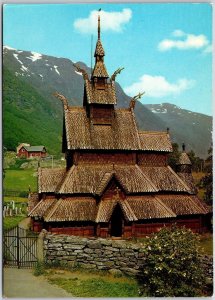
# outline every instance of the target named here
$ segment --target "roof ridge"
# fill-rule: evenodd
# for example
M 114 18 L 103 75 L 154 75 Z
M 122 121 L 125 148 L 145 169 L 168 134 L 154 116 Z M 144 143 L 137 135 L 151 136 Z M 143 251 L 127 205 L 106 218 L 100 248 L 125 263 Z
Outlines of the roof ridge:
M 173 217 L 176 217 L 177 216 L 170 208 L 165 205 L 159 197 L 159 196 L 158 197 L 157 195 L 153 197 L 156 199 L 157 203 L 158 201 L 171 215 L 172 213 Z
M 28 214 L 29 217 L 31 213 L 32 214 L 37 207 L 38 207 L 40 203 L 44 201 L 44 199 L 41 199 L 33 208 Z
M 135 163 L 135 167 L 142 173 L 144 177 L 150 184 L 155 190 L 155 192 L 158 192 L 159 190 L 157 186 L 155 185 L 154 184 L 146 175 L 147 174 L 144 174 L 143 170 L 136 164 Z
M 63 188 L 63 185 L 64 187 L 66 180 L 67 182 L 68 177 L 70 177 L 71 173 L 72 173 L 76 166 L 74 165 L 68 170 L 70 171 L 66 172 L 64 176 L 65 176 L 62 181 L 62 183 L 58 190 L 56 188 L 56 193 L 63 193 L 61 192 Z
M 62 198 L 61 197 L 58 201 L 57 198 L 50 207 L 47 212 L 47 215 L 45 212 L 44 217 L 44 221 L 45 221 L 47 222 L 54 213 L 61 203 L 62 202 Z
M 137 221 L 138 219 L 135 214 L 131 207 L 130 206 L 127 200 L 127 199 L 122 200 L 124 201 L 120 201 L 120 202 L 123 208 L 123 204 L 126 204 L 126 208 L 128 209 L 132 216 L 134 220 L 132 221 Z
M 178 176 L 176 172 L 174 172 L 174 170 L 168 165 L 169 166 L 165 166 L 171 171 L 172 174 L 178 178 L 178 179 L 187 190 L 190 194 L 191 192 L 191 190 L 190 189 L 184 181 Z

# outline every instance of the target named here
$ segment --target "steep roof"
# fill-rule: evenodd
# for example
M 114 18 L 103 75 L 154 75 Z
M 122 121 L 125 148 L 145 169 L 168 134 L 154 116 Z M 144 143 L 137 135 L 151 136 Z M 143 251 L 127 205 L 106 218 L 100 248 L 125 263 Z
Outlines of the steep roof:
M 191 165 L 192 164 L 186 152 L 182 152 L 179 157 L 179 160 L 177 164 L 180 165 Z
M 86 111 L 84 107 L 68 107 L 65 111 L 65 123 L 67 143 L 68 149 L 89 149 L 122 150 L 138 150 L 162 152 L 171 152 L 172 148 L 169 136 L 168 134 L 161 132 L 138 132 L 135 118 L 133 110 L 122 108 L 114 110 L 114 116 L 110 125 L 92 124 L 87 116 Z
M 186 192 L 190 192 L 189 188 L 180 178 L 169 166 L 165 167 L 146 167 L 140 166 L 140 167 L 142 171 L 149 180 L 156 186 L 159 191 Z
M 57 221 L 93 221 L 95 220 L 96 208 L 96 201 L 94 198 L 90 197 L 85 197 L 77 198 L 73 197 L 75 198 L 58 199 L 54 204 L 44 215 L 44 219 L 46 222 Z
M 97 164 L 84 164 L 82 165 L 74 165 L 67 171 L 64 169 L 46 169 L 40 168 L 38 172 L 38 182 L 39 192 L 53 192 L 61 194 L 80 194 L 82 193 L 87 194 L 102 195 L 109 182 L 114 178 L 115 178 L 127 194 L 138 193 L 154 193 L 159 191 L 174 192 L 180 192 L 193 193 L 193 190 L 189 189 L 193 187 L 187 184 L 187 182 L 182 180 L 169 166 L 165 167 L 146 167 L 135 165 L 117 165 L 107 164 L 103 165 Z
M 62 194 L 77 194 L 81 193 L 102 195 L 101 194 L 104 190 L 111 179 L 113 175 L 124 189 L 127 193 L 150 192 L 154 192 L 157 190 L 155 185 L 142 173 L 140 168 L 136 165 L 131 166 L 121 166 L 115 165 L 113 170 L 113 165 L 77 165 L 79 166 L 74 166 L 69 170 L 61 184 L 56 192 Z
M 103 61 L 97 61 L 95 64 L 92 74 L 92 77 L 104 78 L 108 78 L 109 76 L 105 65 Z
M 189 188 L 192 194 L 196 194 L 197 193 L 197 189 L 194 183 L 194 182 L 193 178 L 192 173 L 178 172 L 177 173 L 177 174 L 182 180 Z
M 54 169 L 46 168 L 39 168 L 38 171 L 38 189 L 39 193 L 46 192 L 55 192 L 58 186 L 61 182 L 63 180 L 64 176 L 66 173 L 66 169 L 64 168 L 52 168 Z
M 205 214 L 209 212 L 209 211 L 201 202 L 196 196 L 180 195 L 176 195 L 172 194 L 174 195 L 159 195 L 158 198 L 178 216 L 182 215 L 199 214 Z
M 102 199 L 97 205 L 95 198 L 91 197 L 76 196 L 63 199 L 49 199 L 41 200 L 29 214 L 29 216 L 36 217 L 43 217 L 46 222 L 67 221 L 94 221 L 98 223 L 103 222 L 109 222 L 115 207 L 118 203 L 122 211 L 125 220 L 130 221 L 144 220 L 168 218 L 175 218 L 182 215 L 192 215 L 207 214 L 209 211 L 208 207 L 195 196 L 172 194 L 153 195 L 129 196 L 122 200 L 117 198 L 107 199 Z
M 88 117 L 85 109 L 80 107 L 69 107 L 65 112 L 65 122 L 67 142 L 67 149 L 108 149 L 131 150 L 136 150 L 140 149 L 140 145 L 138 133 L 136 126 L 134 117 L 132 113 L 129 109 L 119 109 L 115 110 L 115 116 L 112 121 L 112 125 L 93 125 Z
M 85 86 L 87 99 L 87 103 L 92 104 L 90 103 L 99 104 L 115 104 L 117 103 L 115 87 L 114 82 L 110 83 L 106 83 L 105 88 L 103 89 L 97 89 L 93 86 L 89 80 L 85 80 Z
M 138 219 L 154 219 L 167 218 L 171 218 L 176 217 L 176 214 L 156 197 L 149 195 L 145 195 L 143 196 L 138 196 L 128 197 L 127 200 L 128 203 Z
M 169 134 L 165 132 L 155 132 L 139 131 L 139 135 L 140 139 L 141 147 L 142 150 L 153 151 L 157 151 L 172 152 L 172 145 L 170 139 Z

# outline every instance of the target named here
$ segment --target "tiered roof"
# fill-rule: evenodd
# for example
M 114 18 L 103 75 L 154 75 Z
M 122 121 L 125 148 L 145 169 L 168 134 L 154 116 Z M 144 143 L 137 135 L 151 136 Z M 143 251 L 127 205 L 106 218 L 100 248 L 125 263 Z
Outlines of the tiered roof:
M 191 173 L 176 173 L 164 163 L 160 167 L 147 164 L 137 165 L 134 161 L 129 163 L 125 161 L 117 164 L 84 161 L 84 163 L 77 162 L 68 169 L 52 169 L 38 168 L 38 186 L 39 194 L 48 195 L 47 199 L 39 201 L 39 197 L 32 196 L 36 205 L 31 211 L 29 215 L 33 217 L 42 217 L 46 222 L 63 221 L 80 221 L 109 222 L 115 206 L 119 205 L 126 221 L 134 221 L 151 219 L 174 218 L 181 215 L 206 214 L 210 211 L 195 195 L 195 190 Z M 98 29 L 98 40 L 96 45 L 95 56 L 96 60 L 91 79 L 84 75 L 85 86 L 84 107 L 70 107 L 63 96 L 65 124 L 65 131 L 67 150 L 73 150 L 85 155 L 85 150 L 104 153 L 143 153 L 162 157 L 173 150 L 168 132 L 154 132 L 138 131 L 132 104 L 129 108 L 117 109 L 113 106 L 117 103 L 114 79 L 107 81 L 108 75 L 104 62 L 104 50 L 100 38 L 100 22 Z M 105 108 L 105 104 L 109 112 L 109 118 L 107 123 L 94 121 L 94 111 L 89 109 Z M 120 190 L 123 195 L 123 200 L 117 195 L 107 198 L 105 194 L 113 182 Z M 179 160 L 180 165 L 190 165 L 190 160 L 184 151 Z
M 31 216 L 43 217 L 46 222 L 69 221 L 93 221 L 97 223 L 104 222 L 109 222 L 114 209 L 118 203 L 122 210 L 124 216 L 127 221 L 134 221 L 152 219 L 174 218 L 181 215 L 206 214 L 210 211 L 207 206 L 195 196 L 172 194 L 167 195 L 147 195 L 129 196 L 122 200 L 121 200 L 115 196 L 113 199 L 102 199 L 97 206 L 95 197 L 79 197 L 75 196 L 66 198 L 41 200 L 29 214 Z

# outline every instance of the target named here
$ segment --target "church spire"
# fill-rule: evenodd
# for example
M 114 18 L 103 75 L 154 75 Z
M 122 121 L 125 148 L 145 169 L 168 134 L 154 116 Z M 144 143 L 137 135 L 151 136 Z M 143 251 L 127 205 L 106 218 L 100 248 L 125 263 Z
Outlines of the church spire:
M 101 32 L 100 17 L 100 13 L 101 9 L 99 9 L 98 14 L 98 37 L 97 41 L 94 55 L 95 59 L 95 64 L 92 75 L 92 78 L 108 78 L 109 76 L 106 69 L 104 62 L 105 51 L 104 50 L 101 41 Z
M 98 12 L 98 40 L 100 40 L 100 15 Z M 102 9 L 99 9 L 99 13 L 101 10 Z

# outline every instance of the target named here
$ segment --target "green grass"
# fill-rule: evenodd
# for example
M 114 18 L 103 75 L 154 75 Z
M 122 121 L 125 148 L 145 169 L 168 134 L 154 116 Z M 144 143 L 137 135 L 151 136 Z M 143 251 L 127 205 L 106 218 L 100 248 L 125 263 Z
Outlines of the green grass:
M 69 278 L 48 278 L 49 282 L 57 285 L 64 289 L 68 292 L 77 297 L 134 297 L 138 297 L 138 285 L 136 281 L 132 278 L 125 278 L 127 277 L 119 278 L 115 278 L 107 274 L 101 277 L 95 275 L 89 272 L 88 277 L 85 273 L 83 277 L 81 272 L 76 272 L 75 277 L 74 275 Z
M 213 235 L 211 234 L 203 234 L 205 235 L 200 236 L 200 247 L 201 247 L 204 254 L 209 255 L 213 255 Z
M 3 226 L 4 230 L 9 230 L 17 226 L 21 220 L 22 221 L 25 217 L 26 219 L 26 216 L 16 216 L 12 217 L 5 217 L 3 220 Z
M 10 202 L 12 200 L 16 201 L 15 202 L 15 203 L 19 203 L 28 202 L 28 198 L 26 197 L 27 198 L 21 197 L 8 196 L 4 196 L 3 200 L 4 200 L 5 203 Z
M 35 173 L 35 171 L 30 169 L 26 169 L 28 170 L 6 170 L 6 175 L 4 181 L 4 189 L 9 190 L 19 191 L 20 192 L 29 190 L 29 186 L 30 184 L 31 191 L 37 191 L 37 177 L 32 175 L 36 174 Z

